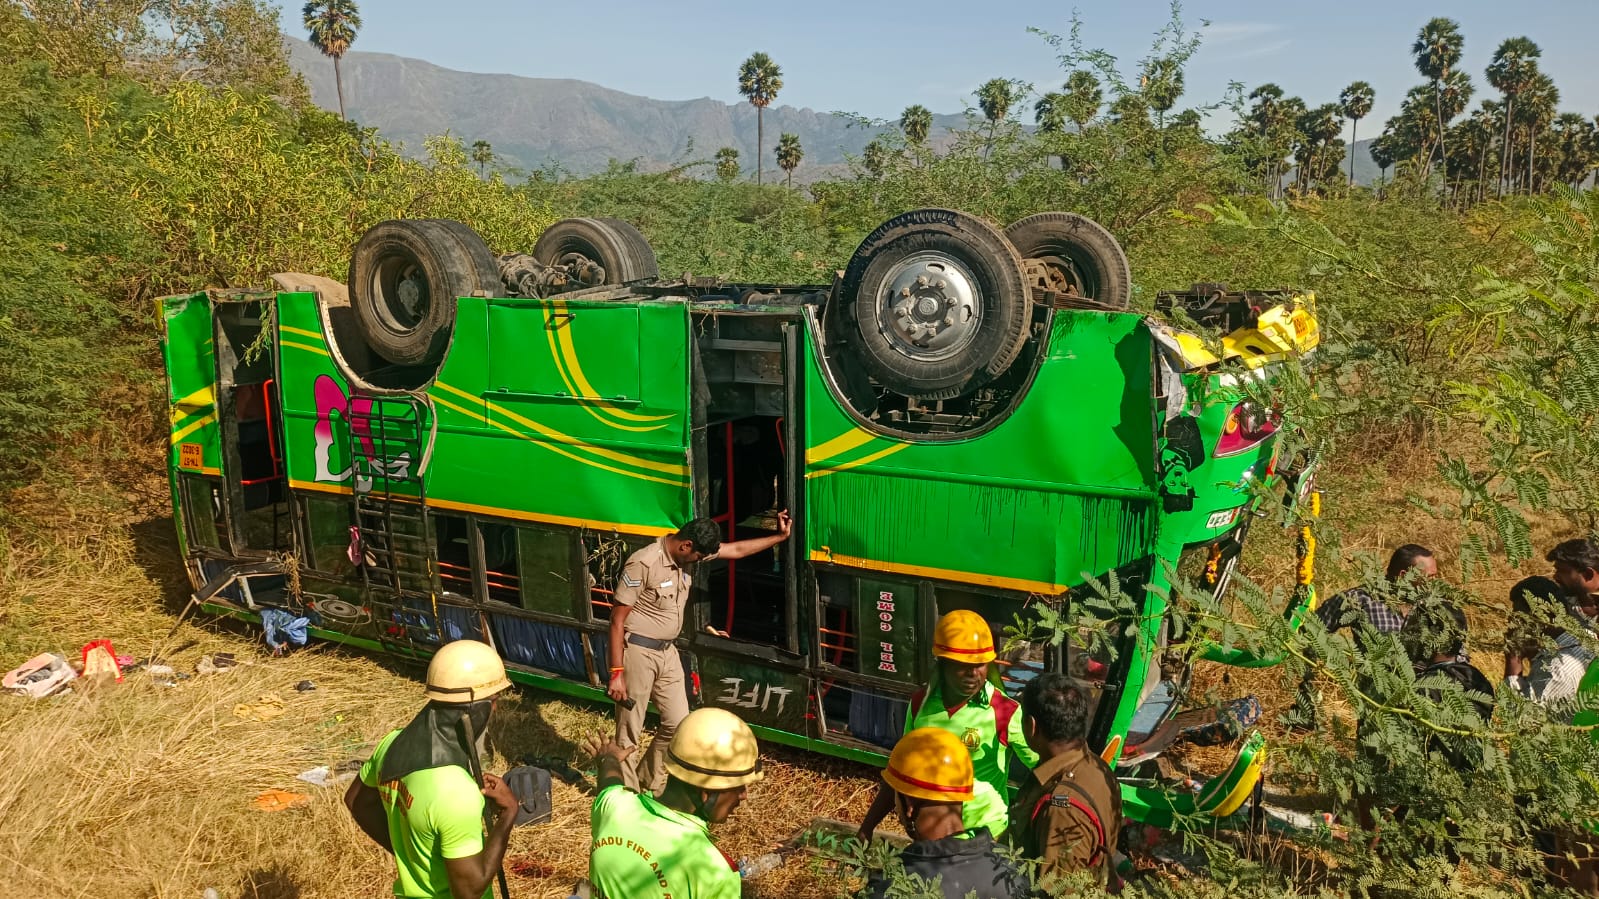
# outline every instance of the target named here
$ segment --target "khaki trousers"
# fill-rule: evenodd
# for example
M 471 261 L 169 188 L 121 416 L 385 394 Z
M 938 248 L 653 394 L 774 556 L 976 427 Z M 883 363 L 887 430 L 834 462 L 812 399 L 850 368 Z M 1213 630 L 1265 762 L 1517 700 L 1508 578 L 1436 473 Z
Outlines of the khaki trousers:
M 667 749 L 679 724 L 689 711 L 680 656 L 675 646 L 654 650 L 626 642 L 623 657 L 624 679 L 629 696 L 635 703 L 632 710 L 617 706 L 617 744 L 625 749 L 638 746 L 643 733 L 647 706 L 653 700 L 659 713 L 659 724 L 649 749 L 636 757 L 634 764 L 622 766 L 628 788 L 659 794 L 664 789 L 667 775 L 664 765 Z

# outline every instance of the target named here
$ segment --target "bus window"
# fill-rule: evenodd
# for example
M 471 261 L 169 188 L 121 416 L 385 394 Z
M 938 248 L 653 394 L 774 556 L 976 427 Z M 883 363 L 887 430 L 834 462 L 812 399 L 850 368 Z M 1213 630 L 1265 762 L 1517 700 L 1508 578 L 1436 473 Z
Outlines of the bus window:
M 479 521 L 477 526 L 481 540 L 487 599 L 510 604 L 519 604 L 522 594 L 517 533 L 517 529 L 511 525 Z
M 821 571 L 817 577 L 819 598 L 818 609 L 818 659 L 829 666 L 857 672 L 861 671 L 861 659 L 857 609 L 849 577 Z
M 586 532 L 581 535 L 590 597 L 590 613 L 594 621 L 608 621 L 616 584 L 627 559 L 634 552 L 648 544 L 650 538 Z
M 220 483 L 199 477 L 186 475 L 181 478 L 186 530 L 192 549 L 201 548 L 216 550 L 226 554 L 231 554 L 220 489 Z
M 349 561 L 350 527 L 352 523 L 351 504 L 346 500 L 334 500 L 312 497 L 301 497 L 307 529 L 310 558 L 304 561 L 308 567 L 324 572 L 340 575 L 348 573 L 352 567 Z
M 1005 596 L 978 592 L 939 584 L 935 589 L 938 616 L 959 609 L 977 612 L 989 625 L 994 637 L 998 656 L 996 667 L 1001 684 L 1007 693 L 1016 697 L 1028 681 L 1047 671 L 1060 669 L 1054 658 L 1060 654 L 1048 645 L 1048 635 L 1033 633 L 1032 620 L 1022 599 L 1014 595 Z M 1022 620 L 1019 631 L 1018 616 Z
M 433 513 L 433 532 L 440 584 L 443 591 L 465 597 L 475 596 L 470 540 L 470 524 L 466 518 L 457 515 Z
M 569 617 L 573 615 L 572 552 L 572 532 L 521 525 L 518 529 L 518 552 L 521 565 L 521 603 L 524 608 Z

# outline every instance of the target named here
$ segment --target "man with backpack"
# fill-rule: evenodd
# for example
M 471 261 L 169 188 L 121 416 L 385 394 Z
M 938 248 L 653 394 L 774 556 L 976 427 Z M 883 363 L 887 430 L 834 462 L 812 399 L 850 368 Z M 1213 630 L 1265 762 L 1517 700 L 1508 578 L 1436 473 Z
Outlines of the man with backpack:
M 901 823 L 913 842 L 866 883 L 864 899 L 912 896 L 954 899 L 1027 899 L 1034 894 L 1024 874 L 999 851 L 987 827 L 971 827 L 963 821 L 963 805 L 973 799 L 974 773 L 972 757 L 959 737 L 940 727 L 922 727 L 906 733 L 895 746 L 882 776 Z
M 1120 786 L 1107 764 L 1090 750 L 1085 740 L 1090 700 L 1085 690 L 1065 675 L 1052 673 L 1039 676 L 1028 683 L 1022 693 L 1023 730 L 1027 743 L 1041 758 L 1028 781 L 1020 787 L 1010 809 L 1010 827 L 1006 837 L 1025 855 L 1041 861 L 1040 874 L 1090 870 L 1104 887 L 1115 883 L 1114 862 L 1122 819 Z

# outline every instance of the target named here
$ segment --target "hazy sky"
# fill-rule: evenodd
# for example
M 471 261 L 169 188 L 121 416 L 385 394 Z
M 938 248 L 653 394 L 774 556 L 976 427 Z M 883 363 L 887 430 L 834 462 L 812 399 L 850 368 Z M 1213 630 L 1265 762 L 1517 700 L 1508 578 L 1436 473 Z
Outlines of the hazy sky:
M 366 0 L 360 5 L 365 23 L 353 49 L 412 56 L 458 70 L 579 79 L 662 100 L 708 96 L 737 103 L 736 67 L 752 50 L 766 50 L 784 70 L 778 104 L 888 118 L 915 102 L 939 112 L 957 112 L 972 103 L 971 90 L 992 76 L 1019 78 L 1049 89 L 1064 79 L 1050 47 L 1027 27 L 1066 33 L 1072 5 L 1032 0 L 809 0 L 797 3 L 631 0 L 553 3 L 477 0 L 446 4 L 429 0 Z M 1490 93 L 1482 72 L 1500 39 L 1525 34 L 1543 48 L 1542 65 L 1561 89 L 1561 111 L 1599 112 L 1599 67 L 1593 60 L 1599 33 L 1599 0 L 1350 0 L 1310 3 L 1299 0 L 1189 0 L 1184 17 L 1205 39 L 1190 67 L 1181 106 L 1218 101 L 1232 79 L 1252 86 L 1272 80 L 1313 105 L 1335 99 L 1340 89 L 1357 78 L 1373 83 L 1378 98 L 1365 135 L 1374 135 L 1411 86 L 1421 82 L 1409 55 L 1409 45 L 1426 19 L 1443 14 L 1460 21 L 1465 39 L 1465 66 L 1479 90 L 1472 103 Z M 1082 4 L 1085 44 L 1115 53 L 1131 77 L 1170 8 L 1160 0 L 1113 0 Z M 303 37 L 294 3 L 284 17 L 288 32 Z

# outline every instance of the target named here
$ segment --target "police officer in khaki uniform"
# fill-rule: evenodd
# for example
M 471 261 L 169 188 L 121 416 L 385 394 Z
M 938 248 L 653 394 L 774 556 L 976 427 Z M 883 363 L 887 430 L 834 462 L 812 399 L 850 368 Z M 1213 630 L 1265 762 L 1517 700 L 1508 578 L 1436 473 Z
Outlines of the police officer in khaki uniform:
M 778 534 L 722 544 L 719 526 L 709 518 L 695 518 L 675 532 L 634 553 L 626 562 L 616 588 L 609 626 L 609 657 L 612 661 L 607 693 L 618 705 L 616 744 L 626 750 L 637 746 L 642 734 L 647 704 L 653 699 L 660 714 L 660 725 L 649 751 L 634 765 L 624 765 L 627 787 L 658 793 L 666 786 L 666 750 L 679 724 L 688 712 L 681 661 L 674 643 L 681 631 L 692 580 L 688 567 L 713 558 L 734 560 L 754 555 L 787 540 L 791 532 L 791 518 L 786 510 L 778 514 Z M 711 628 L 719 637 L 729 635 Z M 625 705 L 630 698 L 634 700 L 631 709 Z

